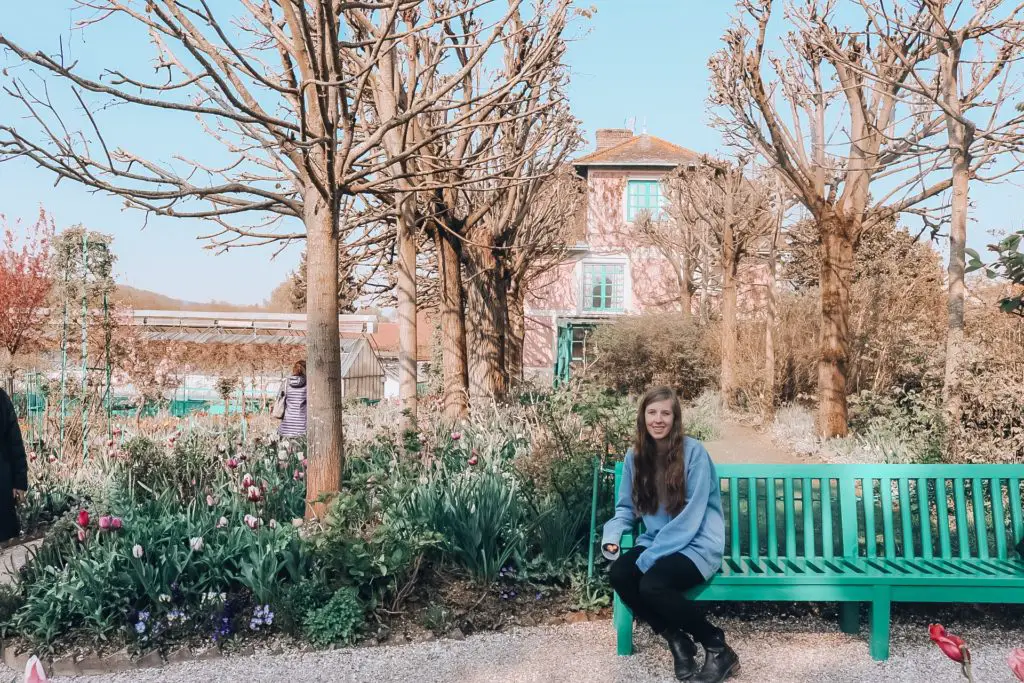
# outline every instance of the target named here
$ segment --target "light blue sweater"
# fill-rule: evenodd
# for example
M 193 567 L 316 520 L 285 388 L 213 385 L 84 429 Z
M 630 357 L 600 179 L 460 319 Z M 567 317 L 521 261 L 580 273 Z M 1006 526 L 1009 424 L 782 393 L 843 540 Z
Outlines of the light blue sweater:
M 684 442 L 686 501 L 684 509 L 673 518 L 662 504 L 656 514 L 642 516 L 646 530 L 636 541 L 636 545 L 646 547 L 637 560 L 637 567 L 645 574 L 658 559 L 676 553 L 681 553 L 691 560 L 706 579 L 711 578 L 721 566 L 724 550 L 724 529 L 719 480 L 712 460 L 700 441 L 687 437 Z M 624 532 L 633 528 L 637 520 L 632 499 L 634 456 L 631 448 L 625 455 L 622 477 L 613 518 L 604 525 L 602 545 L 611 544 L 618 545 Z M 609 560 L 616 559 L 619 553 L 603 552 Z

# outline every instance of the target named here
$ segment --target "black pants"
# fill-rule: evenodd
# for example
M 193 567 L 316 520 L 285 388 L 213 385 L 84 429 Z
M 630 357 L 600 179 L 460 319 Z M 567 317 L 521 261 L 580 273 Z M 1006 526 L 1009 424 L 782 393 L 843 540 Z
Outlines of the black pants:
M 691 635 L 696 641 L 706 645 L 717 646 L 724 642 L 724 632 L 707 621 L 702 609 L 693 601 L 686 598 L 683 592 L 706 581 L 694 563 L 684 555 L 677 553 L 661 558 L 644 574 L 636 566 L 637 557 L 647 548 L 638 545 L 621 556 L 611 566 L 609 572 L 610 583 L 622 600 L 632 611 L 635 617 L 649 624 L 656 633 L 661 634 L 670 629 L 677 629 Z

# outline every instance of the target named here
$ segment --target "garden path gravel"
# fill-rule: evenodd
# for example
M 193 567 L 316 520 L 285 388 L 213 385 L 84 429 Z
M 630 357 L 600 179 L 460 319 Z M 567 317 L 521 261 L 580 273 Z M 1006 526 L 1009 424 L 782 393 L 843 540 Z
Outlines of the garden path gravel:
M 4 584 L 13 583 L 15 575 L 20 568 L 26 561 L 30 552 L 42 543 L 42 539 L 38 539 L 30 542 L 5 548 L 0 550 L 0 585 Z
M 397 646 L 352 648 L 333 651 L 216 659 L 106 676 L 53 679 L 58 683 L 182 683 L 189 682 L 287 683 L 292 681 L 382 683 L 490 683 L 494 682 L 539 683 L 671 683 L 670 656 L 659 640 L 645 631 L 637 633 L 638 653 L 632 657 L 616 657 L 610 621 L 594 621 L 577 624 L 526 628 L 474 636 L 462 641 L 446 640 Z M 809 616 L 796 619 L 763 621 L 720 619 L 744 665 L 738 682 L 814 681 L 824 683 L 884 682 L 939 683 L 962 681 L 958 666 L 944 657 L 927 639 L 927 624 L 916 620 L 895 623 L 891 659 L 883 663 L 871 661 L 864 633 L 858 638 L 837 632 L 835 623 Z M 971 645 L 975 664 L 975 680 L 981 683 L 1009 683 L 1015 680 L 1005 661 L 1011 648 L 1024 646 L 1024 624 L 1007 630 L 989 627 L 981 617 L 963 625 L 961 633 Z

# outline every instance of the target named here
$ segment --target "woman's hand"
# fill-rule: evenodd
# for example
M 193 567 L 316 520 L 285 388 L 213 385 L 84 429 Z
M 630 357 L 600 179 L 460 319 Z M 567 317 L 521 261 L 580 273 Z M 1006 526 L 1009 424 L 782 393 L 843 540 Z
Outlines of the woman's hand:
M 603 546 L 604 550 L 608 552 L 613 554 L 618 553 L 620 548 L 617 544 L 612 543 L 608 543 Z

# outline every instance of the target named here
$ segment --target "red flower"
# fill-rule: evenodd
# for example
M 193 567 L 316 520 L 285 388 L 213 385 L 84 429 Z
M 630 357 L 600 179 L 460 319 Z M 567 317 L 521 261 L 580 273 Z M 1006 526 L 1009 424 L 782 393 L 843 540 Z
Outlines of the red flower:
M 77 518 L 77 522 L 80 527 L 87 527 L 90 521 L 90 517 L 88 511 L 84 509 L 79 511 Z
M 234 458 L 229 458 L 226 463 L 229 469 L 236 469 L 239 464 L 238 460 Z
M 937 644 L 944 654 L 956 663 L 970 662 L 970 653 L 964 642 L 960 637 L 947 633 L 944 627 L 939 624 L 932 624 L 929 628 L 930 639 Z
M 1011 651 L 1008 660 L 1008 664 L 1011 670 L 1020 681 L 1024 681 L 1024 648 L 1018 648 Z
M 474 466 L 478 464 L 479 460 L 477 456 L 475 455 L 474 455 L 469 458 L 468 463 L 470 466 Z

